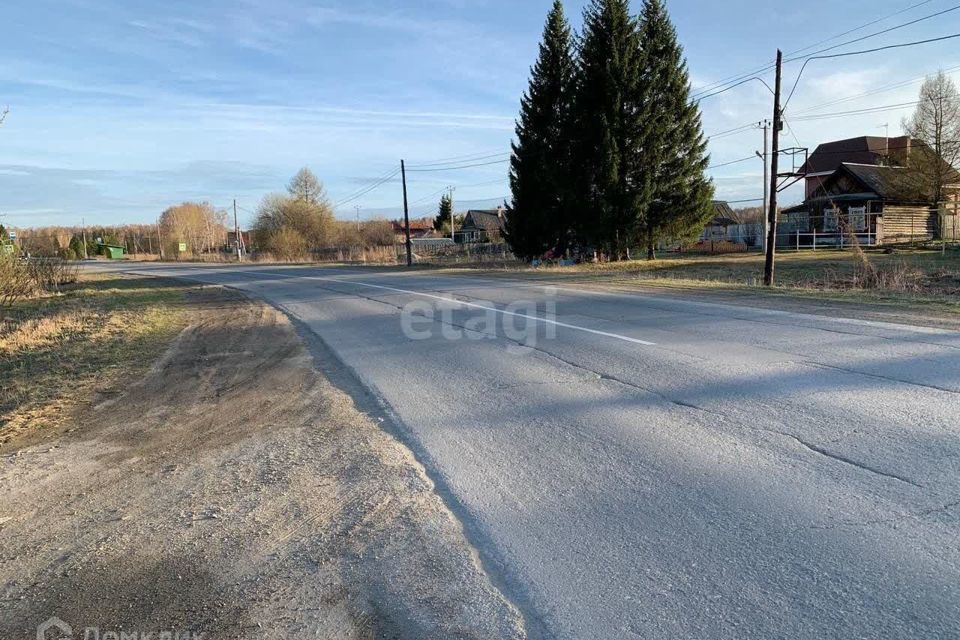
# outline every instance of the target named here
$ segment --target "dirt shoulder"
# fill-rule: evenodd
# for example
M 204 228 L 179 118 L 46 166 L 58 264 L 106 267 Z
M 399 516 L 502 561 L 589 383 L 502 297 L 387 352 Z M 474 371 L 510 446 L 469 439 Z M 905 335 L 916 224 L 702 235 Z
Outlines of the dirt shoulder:
M 287 319 L 279 312 L 220 289 L 206 288 L 187 292 L 190 325 L 143 379 L 127 378 L 120 394 L 101 393 L 99 403 L 74 417 L 58 438 L 32 444 L 26 435 L 16 435 L 0 449 L 0 602 L 0 638 L 35 638 L 38 624 L 54 616 L 71 625 L 77 638 L 85 628 L 98 628 L 100 633 L 202 632 L 204 638 L 505 638 L 525 637 L 521 616 L 488 579 L 462 531 L 411 454 L 380 426 L 381 416 L 359 410 L 352 399 L 321 374 Z M 340 370 L 336 362 L 321 362 L 324 369 Z

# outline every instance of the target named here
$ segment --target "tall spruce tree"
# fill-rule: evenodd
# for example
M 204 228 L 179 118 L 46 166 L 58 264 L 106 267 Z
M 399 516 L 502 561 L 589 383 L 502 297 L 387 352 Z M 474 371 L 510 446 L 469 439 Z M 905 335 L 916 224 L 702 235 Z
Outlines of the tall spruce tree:
M 516 140 L 513 145 L 510 175 L 512 198 L 506 220 L 506 238 L 516 256 L 528 259 L 540 256 L 551 249 L 563 252 L 566 248 L 571 228 L 572 199 L 569 189 L 571 147 L 570 118 L 574 71 L 571 31 L 560 0 L 555 0 L 547 19 L 537 61 L 532 69 L 529 87 L 521 102 L 521 113 L 516 125 Z
M 434 220 L 433 226 L 435 231 L 443 231 L 445 226 L 449 230 L 453 214 L 453 202 L 450 194 L 444 194 L 439 202 L 438 213 Z
M 713 183 L 704 175 L 710 161 L 706 151 L 707 143 L 703 135 L 699 106 L 691 101 L 689 75 L 676 32 L 662 0 L 646 0 L 641 13 L 639 28 L 641 49 L 641 111 L 644 123 L 638 146 L 640 165 L 636 174 L 641 180 L 646 205 L 642 218 L 643 239 L 648 259 L 654 259 L 657 243 L 664 239 L 680 239 L 700 231 L 713 214 Z
M 642 193 L 637 187 L 637 145 L 643 125 L 637 101 L 640 81 L 640 48 L 636 21 L 630 14 L 628 0 L 593 0 L 584 12 L 584 32 L 581 40 L 574 108 L 576 127 L 577 202 L 580 212 L 579 232 L 586 242 L 605 249 L 616 259 L 622 256 L 635 236 L 642 207 Z

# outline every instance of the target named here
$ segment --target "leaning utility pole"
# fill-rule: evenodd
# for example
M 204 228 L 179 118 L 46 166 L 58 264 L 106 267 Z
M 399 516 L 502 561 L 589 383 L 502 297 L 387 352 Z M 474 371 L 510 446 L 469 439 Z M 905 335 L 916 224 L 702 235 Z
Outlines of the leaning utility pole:
M 412 267 L 412 248 L 410 231 L 409 214 L 406 177 L 405 164 L 403 159 L 401 159 L 401 169 L 403 189 L 404 211 L 405 235 L 406 254 L 408 267 Z
M 87 260 L 89 258 L 88 254 L 87 243 L 85 222 L 85 218 L 82 218 L 82 236 L 84 251 L 84 260 Z
M 770 124 L 769 120 L 763 120 L 763 153 L 762 157 L 764 173 L 763 172 L 764 181 L 763 185 L 764 193 L 763 207 L 764 215 L 764 219 L 766 219 L 767 208 L 769 205 L 769 189 L 770 185 L 769 176 L 769 130 Z M 765 222 L 763 236 L 763 246 L 766 252 L 768 227 Z
M 233 201 L 233 207 L 235 231 L 235 243 L 238 262 L 242 262 L 242 253 L 241 246 L 242 242 L 241 238 L 241 234 L 238 222 L 236 198 Z
M 779 135 L 783 126 L 781 108 L 782 58 L 782 51 L 778 49 L 777 53 L 774 101 L 773 132 L 771 158 L 767 239 L 764 276 L 764 284 L 771 287 L 774 283 L 775 271 L 775 260 L 777 229 L 777 196 L 779 164 Z
M 450 186 L 449 189 L 450 211 L 451 218 L 450 222 L 451 228 L 451 238 L 455 243 L 455 214 L 454 201 L 453 197 L 454 187 Z

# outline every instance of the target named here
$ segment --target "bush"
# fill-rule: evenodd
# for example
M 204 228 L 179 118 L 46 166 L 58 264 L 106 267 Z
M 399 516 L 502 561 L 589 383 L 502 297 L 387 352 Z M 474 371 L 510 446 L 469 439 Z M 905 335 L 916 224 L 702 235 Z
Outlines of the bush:
M 265 247 L 268 252 L 278 259 L 284 261 L 298 261 L 306 257 L 309 251 L 309 245 L 307 239 L 297 230 L 288 226 L 283 226 L 267 235 L 265 242 Z
M 23 263 L 36 288 L 51 291 L 59 291 L 60 287 L 66 284 L 71 284 L 77 281 L 79 273 L 79 265 L 67 261 L 61 258 L 30 258 Z
M 0 308 L 12 305 L 18 300 L 33 294 L 36 289 L 35 281 L 26 265 L 15 254 L 0 250 Z

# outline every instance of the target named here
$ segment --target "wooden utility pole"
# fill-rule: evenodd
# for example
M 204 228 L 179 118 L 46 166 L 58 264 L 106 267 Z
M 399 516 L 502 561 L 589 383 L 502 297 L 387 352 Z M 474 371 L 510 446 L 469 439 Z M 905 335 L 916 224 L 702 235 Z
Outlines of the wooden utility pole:
M 87 242 L 85 222 L 85 218 L 82 218 L 82 236 L 84 251 L 84 260 L 86 260 L 90 257 L 88 255 Z
M 162 237 L 160 229 L 160 224 L 159 219 L 156 224 L 156 228 L 158 240 L 159 257 L 162 262 L 164 258 L 163 253 Z
M 410 229 L 408 201 L 405 165 L 404 160 L 401 160 L 401 169 L 403 189 L 404 211 L 405 235 L 406 254 L 408 267 L 412 267 L 412 249 Z
M 778 49 L 777 53 L 775 91 L 774 96 L 774 108 L 771 157 L 768 222 L 764 277 L 765 286 L 773 286 L 775 278 L 775 261 L 777 230 L 777 198 L 779 163 L 779 140 L 780 132 L 783 126 L 781 108 L 782 58 L 782 51 Z
M 242 262 L 241 235 L 240 228 L 238 222 L 237 207 L 236 198 L 233 201 L 233 208 L 235 231 L 235 243 L 238 262 Z
M 453 193 L 455 188 L 451 186 L 449 188 L 449 193 L 451 216 L 450 224 L 451 226 L 451 238 L 455 243 L 455 213 Z
M 764 134 L 763 139 L 763 168 L 764 182 L 763 186 L 764 190 L 764 213 L 769 204 L 769 190 L 770 186 L 769 175 L 769 133 L 770 123 L 767 119 L 762 122 Z M 763 237 L 763 245 L 764 251 L 766 251 L 767 241 L 767 226 L 765 223 Z

